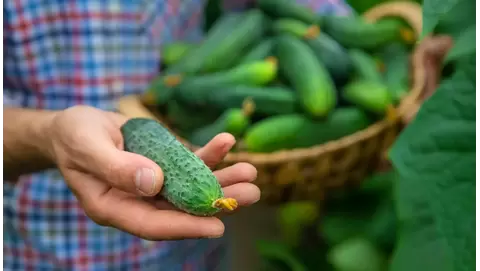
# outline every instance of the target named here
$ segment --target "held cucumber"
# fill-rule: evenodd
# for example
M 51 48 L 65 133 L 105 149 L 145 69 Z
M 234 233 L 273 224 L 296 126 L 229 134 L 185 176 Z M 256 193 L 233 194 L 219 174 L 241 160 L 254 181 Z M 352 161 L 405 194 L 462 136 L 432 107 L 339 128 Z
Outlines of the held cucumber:
M 313 117 L 326 117 L 336 105 L 336 91 L 334 83 L 327 70 L 322 63 L 318 61 L 313 51 L 301 40 L 290 35 L 282 35 L 277 38 L 276 53 L 279 59 L 279 65 L 281 73 L 298 93 L 300 102 L 306 112 Z
M 302 114 L 289 114 L 270 117 L 253 124 L 246 132 L 244 136 L 244 144 L 247 151 L 254 152 L 272 152 L 274 151 L 309 147 L 320 144 L 346 136 L 367 127 L 371 122 L 366 113 L 362 110 L 356 107 L 339 108 L 330 114 L 326 119 L 320 120 L 314 120 L 309 118 Z
M 199 216 L 212 216 L 223 209 L 234 210 L 238 205 L 237 201 L 232 198 L 225 198 L 221 187 L 217 179 L 213 173 L 205 163 L 197 156 L 183 145 L 180 141 L 158 122 L 152 119 L 142 118 L 134 118 L 129 120 L 120 128 L 124 139 L 124 150 L 142 155 L 150 159 L 156 163 L 162 168 L 164 176 L 164 182 L 163 187 L 160 193 L 164 198 L 178 208 L 188 213 Z

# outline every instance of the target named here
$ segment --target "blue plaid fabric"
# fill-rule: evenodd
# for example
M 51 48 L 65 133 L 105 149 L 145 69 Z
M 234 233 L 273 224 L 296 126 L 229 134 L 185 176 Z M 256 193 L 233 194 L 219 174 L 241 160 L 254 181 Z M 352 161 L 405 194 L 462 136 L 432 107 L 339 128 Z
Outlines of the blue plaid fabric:
M 199 40 L 203 36 L 201 32 L 203 1 L 185 0 L 90 0 L 18 0 L 4 2 L 4 105 L 9 106 L 60 110 L 75 105 L 86 104 L 106 110 L 114 110 L 115 101 L 122 96 L 142 92 L 157 72 L 159 59 L 158 50 L 162 44 L 175 40 Z M 112 228 L 98 226 L 86 216 L 57 170 L 50 170 L 21 177 L 16 184 L 4 183 L 4 251 L 3 264 L 4 270 L 130 270 L 205 271 L 228 270 L 227 239 L 149 242 Z M 340 0 L 304 0 L 299 2 L 309 6 L 322 13 L 348 14 L 351 10 Z M 252 1 L 225 1 L 225 9 L 239 10 Z

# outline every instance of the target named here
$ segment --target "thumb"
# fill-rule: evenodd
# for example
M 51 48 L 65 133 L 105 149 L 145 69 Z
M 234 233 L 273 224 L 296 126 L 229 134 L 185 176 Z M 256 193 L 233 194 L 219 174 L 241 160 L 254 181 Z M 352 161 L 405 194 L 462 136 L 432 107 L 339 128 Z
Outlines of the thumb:
M 92 161 L 95 165 L 97 176 L 114 187 L 123 191 L 143 196 L 153 196 L 159 193 L 163 184 L 163 179 L 164 177 L 162 169 L 153 161 L 141 155 L 120 150 L 112 146 L 113 147 L 102 149 L 104 150 L 96 153 Z

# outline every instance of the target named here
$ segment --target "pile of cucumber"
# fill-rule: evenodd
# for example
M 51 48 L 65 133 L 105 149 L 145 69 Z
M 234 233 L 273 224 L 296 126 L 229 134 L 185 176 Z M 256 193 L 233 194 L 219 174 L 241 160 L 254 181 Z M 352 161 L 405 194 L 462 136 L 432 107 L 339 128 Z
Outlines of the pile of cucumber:
M 142 98 L 144 103 L 161 111 L 179 134 L 197 146 L 203 146 L 218 133 L 229 132 L 237 138 L 237 150 L 252 152 L 266 152 L 309 147 L 340 138 L 364 129 L 379 119 L 395 117 L 395 106 L 409 90 L 409 61 L 411 46 L 415 41 L 415 36 L 411 28 L 401 19 L 392 17 L 374 23 L 366 22 L 362 17 L 318 16 L 311 10 L 292 1 L 280 0 L 260 0 L 256 6 L 242 12 L 223 14 L 212 25 L 201 42 L 195 44 L 179 41 L 165 45 L 160 52 L 163 66 L 162 72 L 153 80 Z

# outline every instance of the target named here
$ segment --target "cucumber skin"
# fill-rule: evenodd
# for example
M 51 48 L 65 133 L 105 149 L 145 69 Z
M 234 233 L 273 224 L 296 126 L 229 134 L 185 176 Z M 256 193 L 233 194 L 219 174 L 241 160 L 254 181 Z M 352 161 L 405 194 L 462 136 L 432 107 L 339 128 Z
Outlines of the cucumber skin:
M 225 33 L 223 39 L 217 41 L 219 42 L 212 51 L 206 57 L 203 64 L 202 71 L 206 73 L 209 73 L 226 69 L 232 67 L 241 57 L 248 48 L 248 47 L 261 41 L 266 29 L 266 19 L 261 11 L 257 9 L 253 9 L 244 13 L 242 21 L 236 27 L 231 29 L 229 33 Z
M 279 19 L 273 22 L 272 27 L 273 31 L 278 35 L 283 34 L 289 34 L 295 36 L 296 38 L 303 39 L 306 44 L 312 49 L 319 61 L 323 63 L 336 82 L 341 82 L 345 80 L 349 77 L 352 67 L 350 59 L 346 49 L 333 39 L 327 33 L 321 33 L 313 38 L 306 38 L 304 37 L 307 31 L 310 27 L 310 25 L 295 19 Z
M 179 41 L 163 45 L 162 49 L 161 50 L 161 56 L 163 64 L 167 66 L 167 67 L 172 65 L 179 61 L 181 59 L 191 50 L 197 46 L 196 44 L 185 42 Z
M 304 22 L 314 24 L 317 20 L 316 15 L 313 10 L 305 6 L 298 4 L 291 0 L 257 0 L 257 6 L 267 14 L 272 17 L 277 18 L 288 18 L 297 19 Z
M 292 114 L 275 116 L 265 119 L 254 124 L 247 130 L 244 136 L 244 142 L 247 150 L 251 152 L 270 152 L 275 151 L 309 147 L 317 145 L 349 135 L 367 127 L 371 122 L 366 113 L 361 109 L 354 107 L 346 107 L 335 110 L 325 120 L 314 120 L 309 118 L 302 114 Z
M 278 68 L 276 63 L 273 63 L 269 61 L 258 61 L 254 62 L 243 64 L 229 70 L 187 78 L 174 88 L 174 98 L 178 98 L 186 103 L 192 104 L 195 103 L 200 104 L 199 103 L 202 99 L 201 97 L 217 90 L 219 86 L 230 85 L 261 86 L 271 82 L 276 77 Z
M 297 96 L 294 91 L 284 87 L 265 86 L 261 87 L 256 87 L 236 85 L 227 86 L 218 86 L 212 89 L 206 89 L 205 93 L 202 94 L 200 89 L 196 92 L 195 99 L 191 99 L 191 96 L 185 97 L 178 95 L 179 100 L 187 102 L 192 106 L 203 106 L 207 105 L 215 110 L 222 111 L 232 108 L 241 108 L 243 103 L 246 98 L 250 98 L 253 102 L 255 106 L 255 114 L 266 115 L 274 115 L 294 113 L 299 111 L 299 104 Z
M 279 60 L 279 65 L 280 71 L 298 93 L 300 102 L 306 113 L 313 117 L 326 117 L 336 105 L 337 101 L 335 85 L 326 68 L 317 59 L 313 51 L 301 40 L 290 35 L 282 35 L 277 38 L 276 50 L 276 54 Z
M 243 57 L 238 64 L 239 65 L 245 64 L 257 61 L 263 60 L 273 54 L 274 40 L 273 38 L 266 38 L 259 43 L 248 51 Z
M 239 138 L 245 130 L 250 124 L 250 120 L 248 116 L 246 116 L 240 108 L 233 108 L 226 111 L 217 119 L 212 123 L 199 128 L 192 132 L 191 136 L 189 137 L 189 141 L 193 144 L 200 146 L 204 146 L 218 134 L 225 132 L 232 134 L 235 138 Z
M 380 82 L 363 80 L 355 80 L 348 83 L 342 90 L 342 97 L 347 101 L 359 107 L 376 114 L 383 115 L 386 113 L 388 106 L 393 104 L 393 100 L 391 95 L 387 87 L 384 83 Z
M 342 45 L 348 48 L 357 48 L 361 49 L 372 50 L 391 42 L 400 40 L 400 30 L 402 26 L 401 22 L 391 20 L 379 21 L 375 23 L 371 23 L 365 22 L 362 18 L 356 17 L 330 16 L 325 16 L 323 19 L 324 31 Z
M 211 216 L 220 211 L 219 209 L 212 207 L 212 203 L 216 200 L 223 197 L 223 191 L 218 181 L 212 172 L 199 157 L 189 150 L 171 134 L 168 130 L 155 120 L 143 118 L 134 118 L 129 120 L 120 128 L 124 139 L 124 150 L 142 155 L 150 159 L 156 163 L 162 168 L 164 176 L 164 182 L 160 194 L 176 207 L 188 213 L 199 216 Z
M 374 58 L 364 51 L 359 49 L 350 49 L 348 52 L 353 65 L 353 69 L 355 74 L 356 79 L 359 79 L 371 81 L 382 82 L 383 80 L 382 74 L 379 72 L 377 64 Z
M 208 32 L 204 40 L 196 47 L 190 51 L 176 63 L 165 70 L 163 74 L 197 74 L 203 70 L 209 54 L 215 50 L 219 44 L 231 31 L 234 28 L 242 21 L 243 17 L 241 13 L 229 13 L 219 18 Z

